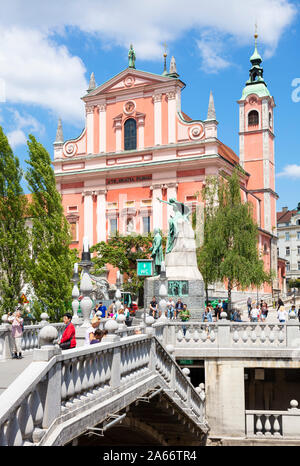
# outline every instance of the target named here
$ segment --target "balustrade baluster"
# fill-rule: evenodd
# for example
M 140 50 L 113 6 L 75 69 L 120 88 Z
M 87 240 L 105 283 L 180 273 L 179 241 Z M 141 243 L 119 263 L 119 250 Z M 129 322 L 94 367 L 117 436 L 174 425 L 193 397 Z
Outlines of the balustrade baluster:
M 284 334 L 284 333 L 283 329 L 285 328 L 284 325 L 279 325 L 278 328 L 279 329 L 278 338 L 279 343 L 283 343 L 285 339 Z
M 215 339 L 216 341 L 215 325 L 212 325 L 211 328 L 210 335 L 210 339 L 211 343 L 214 343 Z
M 247 325 L 245 325 L 244 327 L 243 325 L 242 341 L 246 344 L 248 340 L 248 338 Z
M 262 416 L 258 414 L 259 415 L 256 415 L 257 418 L 255 427 L 256 429 L 256 435 L 258 436 L 262 436 L 263 434 L 262 429 L 263 431 L 263 427 L 261 419 Z
M 184 338 L 183 331 L 182 332 L 181 327 L 179 327 L 179 329 L 176 335 L 176 341 L 180 343 L 182 342 Z
M 22 434 L 21 431 L 18 420 L 18 414 L 19 408 L 16 412 L 13 413 L 8 421 L 7 426 L 6 435 L 8 446 L 22 446 L 23 444 Z
M 205 325 L 202 329 L 200 337 L 203 343 L 206 342 L 207 338 L 206 326 Z
M 239 339 L 239 334 L 237 328 L 237 326 L 233 326 L 233 339 L 234 343 L 238 343 Z
M 254 324 L 251 328 L 251 340 L 254 344 L 255 343 L 257 339 L 256 328 L 256 324 L 254 327 Z
M 28 439 L 32 439 L 32 435 L 34 428 L 33 418 L 32 417 L 29 405 L 29 396 L 25 398 L 21 404 L 18 415 L 18 420 L 23 440 Z
M 6 434 L 7 428 L 7 422 L 6 422 L 1 426 L 0 427 L 0 446 L 8 446 L 7 438 Z
M 200 335 L 197 327 L 196 326 L 193 334 L 193 340 L 196 342 L 194 343 L 198 343 L 199 339 L 200 339 Z
M 41 425 L 43 420 L 44 411 L 40 396 L 38 391 L 38 387 L 30 394 L 29 401 L 30 410 L 34 424 L 35 428 Z
M 275 339 L 274 330 L 273 332 L 274 326 L 274 325 L 269 324 L 269 328 L 270 330 L 268 338 L 270 343 L 272 343 L 270 344 L 274 343 Z
M 272 436 L 271 431 L 270 415 L 265 414 L 267 415 L 265 415 L 266 418 L 264 427 L 265 431 L 265 434 L 263 434 L 267 437 L 271 437 Z
M 259 335 L 260 341 L 261 343 L 265 343 L 266 339 L 265 329 L 266 325 L 262 324 L 260 324 L 261 331 L 260 336 Z
M 280 424 L 278 419 L 279 417 L 279 415 L 274 415 L 273 433 L 273 435 L 276 437 L 281 437 L 280 428 Z

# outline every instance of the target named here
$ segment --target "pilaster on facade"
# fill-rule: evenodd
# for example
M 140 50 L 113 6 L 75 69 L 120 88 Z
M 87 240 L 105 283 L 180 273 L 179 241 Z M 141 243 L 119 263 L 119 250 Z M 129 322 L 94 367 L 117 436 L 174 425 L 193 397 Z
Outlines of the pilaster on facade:
M 89 244 L 91 247 L 94 243 L 93 234 L 93 201 L 94 191 L 90 191 L 86 190 L 88 191 L 83 191 L 82 195 L 84 199 L 84 236 L 87 236 L 89 240 Z
M 106 198 L 107 190 L 105 189 L 100 189 L 95 191 L 95 195 L 97 196 L 97 211 L 96 209 L 97 215 L 97 242 L 106 241 Z
M 101 153 L 105 153 L 106 151 L 106 103 L 102 103 L 97 106 L 99 114 L 99 152 Z
M 175 91 L 171 91 L 166 93 L 166 95 L 168 102 L 168 143 L 175 143 L 176 141 L 176 115 L 177 111 L 176 106 L 177 106 L 176 101 L 176 93 Z
M 154 109 L 154 144 L 157 145 L 161 145 L 162 143 L 162 95 L 163 94 L 159 93 L 153 95 Z
M 92 105 L 88 106 L 87 104 L 86 109 L 86 135 L 87 145 L 86 150 L 87 154 L 93 154 L 94 152 L 94 106 Z
M 116 152 L 118 152 L 122 150 L 122 119 L 123 115 L 121 114 L 114 118 L 114 124 L 113 124 L 115 131 L 115 136 Z
M 157 199 L 162 199 L 162 191 L 163 185 L 161 184 L 154 184 L 149 188 L 152 192 L 152 198 L 153 220 L 153 229 L 157 228 L 162 230 L 163 228 L 162 206 L 162 203 Z
M 138 131 L 138 149 L 140 150 L 144 149 L 144 134 L 145 120 L 145 116 L 147 116 L 143 113 L 136 112 L 136 120 Z

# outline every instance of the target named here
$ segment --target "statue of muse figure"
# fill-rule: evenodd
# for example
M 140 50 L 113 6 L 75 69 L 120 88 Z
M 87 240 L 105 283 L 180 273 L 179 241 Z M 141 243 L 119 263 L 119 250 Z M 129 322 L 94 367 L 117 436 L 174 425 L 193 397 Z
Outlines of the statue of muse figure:
M 170 217 L 168 222 L 169 224 L 169 228 L 167 245 L 166 252 L 167 254 L 171 252 L 173 248 L 178 232 L 177 223 L 179 219 L 183 219 L 185 221 L 189 222 L 188 217 L 191 211 L 189 207 L 173 198 L 170 198 L 169 201 L 164 201 L 158 198 L 157 199 L 161 202 L 165 203 L 173 207 L 174 216 Z

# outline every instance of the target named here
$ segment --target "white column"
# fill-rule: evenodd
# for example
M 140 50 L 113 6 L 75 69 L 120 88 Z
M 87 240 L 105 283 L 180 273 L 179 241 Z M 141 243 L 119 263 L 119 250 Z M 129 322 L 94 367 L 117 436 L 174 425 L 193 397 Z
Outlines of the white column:
M 153 185 L 152 189 L 152 193 L 153 223 L 153 230 L 156 228 L 163 229 L 162 207 L 162 203 L 156 198 L 162 199 L 162 185 Z
M 118 118 L 114 120 L 114 124 L 116 140 L 116 152 L 120 152 L 122 149 L 122 118 Z
M 175 143 L 176 141 L 176 93 L 174 92 L 168 92 L 166 95 L 168 99 L 168 143 Z
M 90 191 L 85 191 L 84 193 L 83 191 L 84 201 L 84 236 L 87 236 L 89 239 L 89 244 L 91 247 L 94 243 L 93 238 L 93 193 Z
M 106 152 L 106 104 L 100 104 L 98 105 L 99 115 L 99 152 L 101 153 Z
M 155 94 L 153 95 L 154 107 L 154 144 L 157 145 L 161 145 L 162 143 L 162 94 Z
M 137 117 L 138 135 L 138 149 L 143 149 L 144 147 L 144 128 L 145 120 L 145 116 L 144 114 Z
M 104 241 L 106 241 L 106 195 L 107 191 L 108 190 L 104 189 L 102 190 L 96 191 L 97 197 L 97 242 Z
M 94 110 L 93 106 L 87 106 L 86 109 L 86 130 L 87 150 L 87 154 L 92 154 L 94 151 Z

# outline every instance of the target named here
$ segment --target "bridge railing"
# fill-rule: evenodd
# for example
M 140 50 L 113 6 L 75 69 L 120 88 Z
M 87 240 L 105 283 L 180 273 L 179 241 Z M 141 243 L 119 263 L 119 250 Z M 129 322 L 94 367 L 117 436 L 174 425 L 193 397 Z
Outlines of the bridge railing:
M 39 348 L 39 334 L 42 328 L 49 323 L 44 318 L 41 323 L 34 325 L 25 325 L 22 337 L 22 352 L 26 353 L 31 352 L 35 349 Z M 4 324 L 0 326 L 0 360 L 6 359 L 10 359 L 12 356 L 12 349 L 11 324 Z M 122 337 L 128 336 L 136 334 L 141 327 L 137 325 L 129 327 L 125 325 L 121 325 L 119 331 L 118 329 L 118 334 Z M 62 336 L 66 324 L 62 323 L 52 323 L 51 325 L 57 329 L 58 333 L 59 340 Z M 106 322 L 110 319 L 101 319 L 99 327 L 100 329 L 104 329 Z M 75 327 L 77 328 L 80 326 L 75 323 Z
M 60 423 L 59 419 L 70 420 L 75 414 L 85 409 L 91 409 L 95 402 L 100 403 L 129 390 L 136 383 L 146 381 L 154 374 L 159 377 L 160 383 L 168 392 L 172 393 L 171 397 L 181 408 L 193 423 L 207 429 L 205 418 L 205 396 L 197 392 L 175 361 L 153 334 L 142 334 L 121 338 L 112 332 L 99 344 L 62 351 L 53 344 L 58 332 L 50 325 L 42 329 L 44 347 L 33 352 L 33 362 L 27 367 L 0 397 L 0 445 L 28 445 L 41 444 L 56 423 Z
M 298 403 L 295 399 L 290 402 L 290 408 L 285 411 L 280 411 L 246 410 L 246 433 L 247 437 L 253 437 L 258 439 L 275 438 L 275 439 L 282 438 L 294 438 L 299 433 L 300 425 L 300 411 L 298 408 Z
M 276 349 L 282 348 L 295 350 L 295 342 L 300 340 L 300 323 L 295 318 L 285 323 L 247 322 L 232 322 L 228 320 L 221 320 L 213 323 L 191 321 L 187 322 L 170 321 L 166 319 L 154 323 L 155 333 L 157 338 L 165 346 L 169 344 L 173 345 L 177 349 L 184 348 L 191 349 L 195 348 L 212 349 L 226 348 L 237 349 L 257 348 Z

